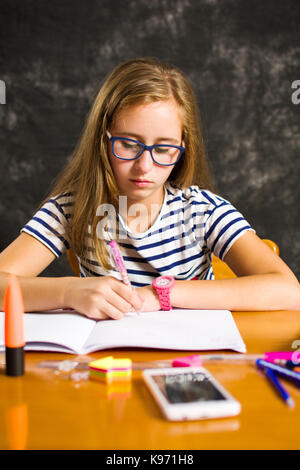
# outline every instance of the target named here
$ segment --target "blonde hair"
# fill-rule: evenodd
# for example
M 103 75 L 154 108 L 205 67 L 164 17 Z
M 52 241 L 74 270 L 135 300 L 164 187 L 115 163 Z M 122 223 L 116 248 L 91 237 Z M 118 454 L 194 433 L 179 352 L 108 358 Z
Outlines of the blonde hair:
M 88 116 L 80 139 L 66 166 L 63 170 L 45 201 L 54 196 L 67 192 L 74 192 L 74 204 L 70 227 L 70 238 L 73 251 L 80 257 L 84 257 L 87 249 L 85 241 L 88 231 L 88 225 L 91 224 L 91 235 L 95 250 L 96 259 L 104 269 L 110 269 L 110 265 L 105 240 L 98 238 L 97 233 L 97 225 L 100 219 L 95 215 L 100 204 L 112 204 L 117 208 L 119 192 L 109 159 L 107 131 L 114 121 L 115 117 L 120 110 L 130 105 L 165 100 L 174 98 L 180 108 L 183 126 L 183 138 L 185 146 L 185 152 L 170 174 L 169 181 L 174 187 L 183 188 L 195 184 L 207 189 L 212 189 L 211 177 L 205 153 L 196 101 L 193 91 L 185 75 L 175 67 L 152 58 L 137 58 L 122 63 L 108 76 L 99 91 Z

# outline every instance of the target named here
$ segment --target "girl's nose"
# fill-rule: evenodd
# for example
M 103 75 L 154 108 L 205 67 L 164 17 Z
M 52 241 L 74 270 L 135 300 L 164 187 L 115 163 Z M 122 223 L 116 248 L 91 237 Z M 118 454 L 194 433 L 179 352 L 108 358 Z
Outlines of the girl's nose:
M 154 163 L 153 161 L 149 150 L 144 150 L 143 154 L 136 160 L 135 161 L 135 166 L 139 168 L 143 173 L 147 173 L 152 167 Z

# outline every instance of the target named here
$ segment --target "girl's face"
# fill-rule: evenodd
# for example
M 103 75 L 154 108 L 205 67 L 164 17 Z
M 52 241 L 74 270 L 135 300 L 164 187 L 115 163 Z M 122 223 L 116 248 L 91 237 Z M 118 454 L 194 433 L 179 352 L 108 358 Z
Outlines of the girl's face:
M 182 121 L 177 103 L 172 99 L 165 101 L 153 102 L 149 104 L 140 104 L 130 106 L 120 111 L 117 115 L 113 125 L 110 129 L 110 134 L 114 137 L 124 137 L 136 140 L 147 145 L 162 144 L 175 145 L 182 146 Z M 111 164 L 121 195 L 127 196 L 127 200 L 128 206 L 134 203 L 143 203 L 148 207 L 152 204 L 162 204 L 163 200 L 164 192 L 163 186 L 170 174 L 174 166 L 161 166 L 156 164 L 152 159 L 149 151 L 145 150 L 143 154 L 136 160 L 122 160 L 115 157 L 112 153 L 112 145 L 110 141 L 109 148 L 109 152 Z

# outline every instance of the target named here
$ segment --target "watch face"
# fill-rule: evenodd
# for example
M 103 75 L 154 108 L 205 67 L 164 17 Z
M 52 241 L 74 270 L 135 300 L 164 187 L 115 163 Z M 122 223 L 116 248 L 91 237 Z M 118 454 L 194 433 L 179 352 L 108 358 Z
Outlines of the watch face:
M 171 280 L 165 277 L 158 279 L 157 282 L 157 286 L 160 287 L 166 287 L 171 284 Z

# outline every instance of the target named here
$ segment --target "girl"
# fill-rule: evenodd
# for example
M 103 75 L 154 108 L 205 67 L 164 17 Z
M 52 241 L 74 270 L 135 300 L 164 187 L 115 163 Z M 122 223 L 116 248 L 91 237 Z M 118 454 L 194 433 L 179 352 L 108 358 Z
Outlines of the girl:
M 300 309 L 300 290 L 298 281 L 285 263 L 260 240 L 244 218 L 230 203 L 213 193 L 201 135 L 195 98 L 186 77 L 176 68 L 153 59 L 140 58 L 123 63 L 112 72 L 100 90 L 88 117 L 83 134 L 74 153 L 49 196 L 32 219 L 26 225 L 17 239 L 0 254 L 0 273 L 2 303 L 8 272 L 18 275 L 24 296 L 25 311 L 33 311 L 60 308 L 72 308 L 85 315 L 97 319 L 118 319 L 131 309 L 149 311 L 177 307 L 181 308 L 247 310 Z M 46 278 L 37 276 L 57 257 L 70 248 L 75 252 L 79 263 L 81 277 Z M 125 264 L 133 288 L 122 283 L 119 273 L 112 265 L 107 241 L 113 238 L 117 239 L 122 250 Z M 224 260 L 238 277 L 233 279 L 214 280 L 211 262 L 212 252 Z

